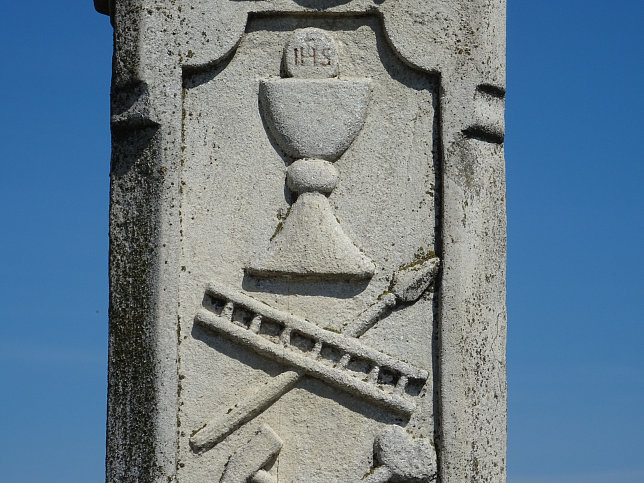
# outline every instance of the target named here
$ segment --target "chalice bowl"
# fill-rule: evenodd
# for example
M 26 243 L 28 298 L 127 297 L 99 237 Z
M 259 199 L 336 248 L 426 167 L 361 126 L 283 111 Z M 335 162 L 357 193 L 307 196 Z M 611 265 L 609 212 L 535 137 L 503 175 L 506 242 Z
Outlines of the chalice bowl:
M 339 159 L 351 145 L 363 127 L 370 95 L 369 79 L 346 79 L 338 77 L 338 54 L 334 39 L 326 32 L 320 29 L 308 28 L 295 31 L 284 51 L 285 72 L 292 77 L 260 81 L 259 91 L 260 103 L 271 136 L 288 157 L 293 160 L 287 170 L 286 182 L 289 189 L 298 195 L 286 218 L 278 228 L 267 248 L 246 269 L 250 275 L 260 277 L 299 278 L 318 280 L 360 280 L 372 278 L 375 265 L 350 239 L 343 230 L 327 198 L 339 182 L 339 172 L 333 163 Z

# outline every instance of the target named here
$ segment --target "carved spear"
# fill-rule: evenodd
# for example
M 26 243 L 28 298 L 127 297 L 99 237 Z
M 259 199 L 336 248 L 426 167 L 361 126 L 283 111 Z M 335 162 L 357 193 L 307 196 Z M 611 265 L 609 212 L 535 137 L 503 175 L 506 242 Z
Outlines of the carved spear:
M 256 417 L 291 389 L 306 375 L 306 370 L 294 369 L 283 372 L 247 396 L 241 403 L 230 409 L 227 413 L 213 419 L 191 435 L 190 444 L 195 451 L 202 452 L 211 448 L 223 440 L 233 432 Z M 435 277 L 439 264 L 438 258 L 431 258 L 404 267 L 394 274 L 390 287 L 378 300 L 357 317 L 356 321 L 346 326 L 342 332 L 345 336 L 358 338 L 393 310 L 398 305 L 415 303 L 427 289 Z

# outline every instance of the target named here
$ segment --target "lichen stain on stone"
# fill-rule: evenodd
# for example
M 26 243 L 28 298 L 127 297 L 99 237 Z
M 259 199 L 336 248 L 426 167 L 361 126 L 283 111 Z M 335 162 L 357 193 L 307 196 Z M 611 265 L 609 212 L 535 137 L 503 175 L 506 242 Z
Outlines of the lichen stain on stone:
M 203 429 L 208 425 L 206 424 L 204 424 L 204 425 L 197 429 L 191 432 L 190 437 L 191 438 L 192 438 Z

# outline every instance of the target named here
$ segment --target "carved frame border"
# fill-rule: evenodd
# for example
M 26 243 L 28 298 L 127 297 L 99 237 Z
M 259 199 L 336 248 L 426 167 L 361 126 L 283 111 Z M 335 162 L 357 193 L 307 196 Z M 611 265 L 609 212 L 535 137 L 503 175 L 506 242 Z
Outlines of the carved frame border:
M 98 2 L 97 10 L 110 13 L 115 30 L 115 46 L 112 98 L 112 145 L 110 229 L 110 322 L 107 481 L 167 481 L 175 475 L 177 438 L 177 357 L 178 249 L 181 245 L 178 190 L 181 176 L 181 89 L 184 69 L 196 68 L 177 40 L 171 56 L 164 48 L 170 35 L 180 39 L 183 26 L 175 1 L 159 4 L 150 0 L 123 0 L 111 3 Z M 486 32 L 477 35 L 492 46 L 491 58 L 501 66 L 486 73 L 470 59 L 449 58 L 443 65 L 423 66 L 405 45 L 396 45 L 395 35 L 387 35 L 393 49 L 405 63 L 441 78 L 440 115 L 442 153 L 440 226 L 442 234 L 439 309 L 440 430 L 439 467 L 440 481 L 504 481 L 506 401 L 505 370 L 505 214 L 503 149 L 504 45 L 503 41 L 505 0 L 494 0 L 486 5 L 480 0 L 462 10 L 484 11 L 495 20 L 496 33 Z M 264 1 L 255 13 L 335 15 L 365 13 L 365 8 L 355 11 L 318 10 L 302 8 L 270 10 Z M 369 3 L 368 13 L 381 17 L 384 31 L 390 34 L 387 15 Z

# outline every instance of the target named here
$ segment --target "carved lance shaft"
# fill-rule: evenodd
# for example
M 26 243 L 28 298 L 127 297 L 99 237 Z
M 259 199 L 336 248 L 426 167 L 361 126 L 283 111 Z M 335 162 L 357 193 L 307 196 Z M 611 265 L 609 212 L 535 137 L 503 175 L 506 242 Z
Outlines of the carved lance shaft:
M 303 376 L 310 375 L 336 387 L 358 395 L 405 416 L 410 416 L 416 406 L 406 393 L 410 385 L 422 386 L 429 376 L 428 372 L 386 355 L 361 343 L 354 338 L 363 334 L 398 303 L 412 303 L 418 299 L 431 283 L 438 267 L 438 259 L 433 258 L 406 268 L 397 273 L 388 293 L 360 316 L 356 322 L 348 326 L 351 336 L 333 333 L 306 321 L 271 308 L 245 295 L 217 284 L 210 284 L 206 292 L 215 302 L 215 312 L 201 310 L 196 317 L 196 322 L 209 330 L 216 332 L 265 356 L 294 368 L 279 375 L 222 416 L 214 419 L 192 435 L 190 442 L 195 451 L 204 451 L 217 444 L 237 429 L 258 415 L 296 385 Z M 368 368 L 366 372 L 353 371 L 348 367 L 351 361 L 359 361 Z M 261 333 L 263 324 L 271 327 L 272 340 Z M 306 342 L 295 347 L 290 342 L 294 335 Z M 244 311 L 245 317 L 233 317 L 236 309 Z M 396 381 L 389 386 L 386 380 Z

